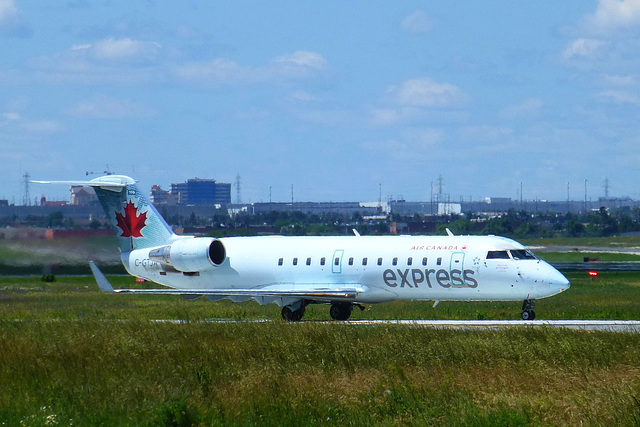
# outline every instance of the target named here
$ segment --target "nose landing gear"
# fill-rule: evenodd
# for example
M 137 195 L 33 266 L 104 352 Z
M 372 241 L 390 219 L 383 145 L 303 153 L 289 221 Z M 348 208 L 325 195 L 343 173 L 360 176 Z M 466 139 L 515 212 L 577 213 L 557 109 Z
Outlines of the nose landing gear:
M 338 320 L 343 321 L 348 320 L 354 307 L 358 307 L 361 311 L 366 308 L 360 304 L 354 303 L 332 303 L 330 310 L 330 315 L 333 320 Z
M 523 303 L 521 316 L 523 320 L 534 320 L 535 318 L 535 313 L 532 308 L 535 308 L 535 304 L 533 300 L 528 299 L 523 301 Z
M 348 320 L 351 314 L 353 308 L 352 304 L 348 303 L 335 303 L 331 305 L 330 311 L 330 315 L 332 319 L 337 320 L 342 320 L 340 321 Z

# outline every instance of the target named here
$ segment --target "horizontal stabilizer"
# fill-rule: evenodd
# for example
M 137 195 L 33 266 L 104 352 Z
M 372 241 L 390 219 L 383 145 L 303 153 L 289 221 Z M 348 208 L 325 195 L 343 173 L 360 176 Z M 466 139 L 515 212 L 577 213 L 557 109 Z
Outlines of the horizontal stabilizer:
M 35 180 L 31 180 L 32 183 L 45 184 L 65 185 L 74 186 L 92 186 L 97 187 L 104 186 L 117 187 L 121 188 L 125 187 L 125 184 L 119 183 L 115 183 L 111 182 L 109 183 L 90 181 L 49 181 Z
M 91 180 L 83 181 L 52 181 L 32 180 L 31 183 L 46 184 L 66 185 L 73 186 L 83 186 L 98 187 L 107 190 L 118 192 L 128 185 L 132 185 L 135 181 L 128 177 L 115 175 L 108 175 Z
M 106 292 L 114 292 L 114 289 L 106 277 L 99 269 L 93 261 L 90 261 L 89 264 L 95 279 L 98 284 L 100 290 Z

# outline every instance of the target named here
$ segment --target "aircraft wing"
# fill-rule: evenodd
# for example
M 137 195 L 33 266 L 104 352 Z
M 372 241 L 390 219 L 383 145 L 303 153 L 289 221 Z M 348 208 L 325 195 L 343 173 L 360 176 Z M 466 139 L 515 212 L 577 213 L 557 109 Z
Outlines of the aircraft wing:
M 359 294 L 366 291 L 365 287 L 357 285 L 333 285 L 325 283 L 310 283 L 306 284 L 286 283 L 280 283 L 269 284 L 254 288 L 232 289 L 176 289 L 170 288 L 148 289 L 114 289 L 92 260 L 90 266 L 99 286 L 100 290 L 108 292 L 150 294 L 165 295 L 197 296 L 220 297 L 279 297 L 321 299 L 342 299 L 349 300 L 357 298 Z

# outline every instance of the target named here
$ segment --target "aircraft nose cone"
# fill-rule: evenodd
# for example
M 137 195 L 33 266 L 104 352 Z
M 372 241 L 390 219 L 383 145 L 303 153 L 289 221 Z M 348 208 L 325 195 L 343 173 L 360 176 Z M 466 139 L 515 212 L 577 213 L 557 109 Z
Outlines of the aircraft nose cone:
M 551 273 L 548 278 L 549 286 L 557 293 L 562 292 L 566 290 L 570 287 L 570 283 L 568 279 L 561 273 L 555 269 Z

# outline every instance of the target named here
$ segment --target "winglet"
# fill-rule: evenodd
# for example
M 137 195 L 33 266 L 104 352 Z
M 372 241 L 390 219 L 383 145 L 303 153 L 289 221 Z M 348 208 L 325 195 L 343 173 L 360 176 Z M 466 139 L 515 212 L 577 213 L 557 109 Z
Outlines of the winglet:
M 114 292 L 114 289 L 103 273 L 99 269 L 93 261 L 90 261 L 89 264 L 95 279 L 98 285 L 100 290 L 104 292 Z
M 451 237 L 454 236 L 454 233 L 450 231 L 452 230 L 448 229 L 450 228 L 446 228 L 447 235 Z
M 358 233 L 357 229 L 353 228 L 352 230 L 354 234 L 356 237 L 360 237 L 361 236 L 359 232 Z

